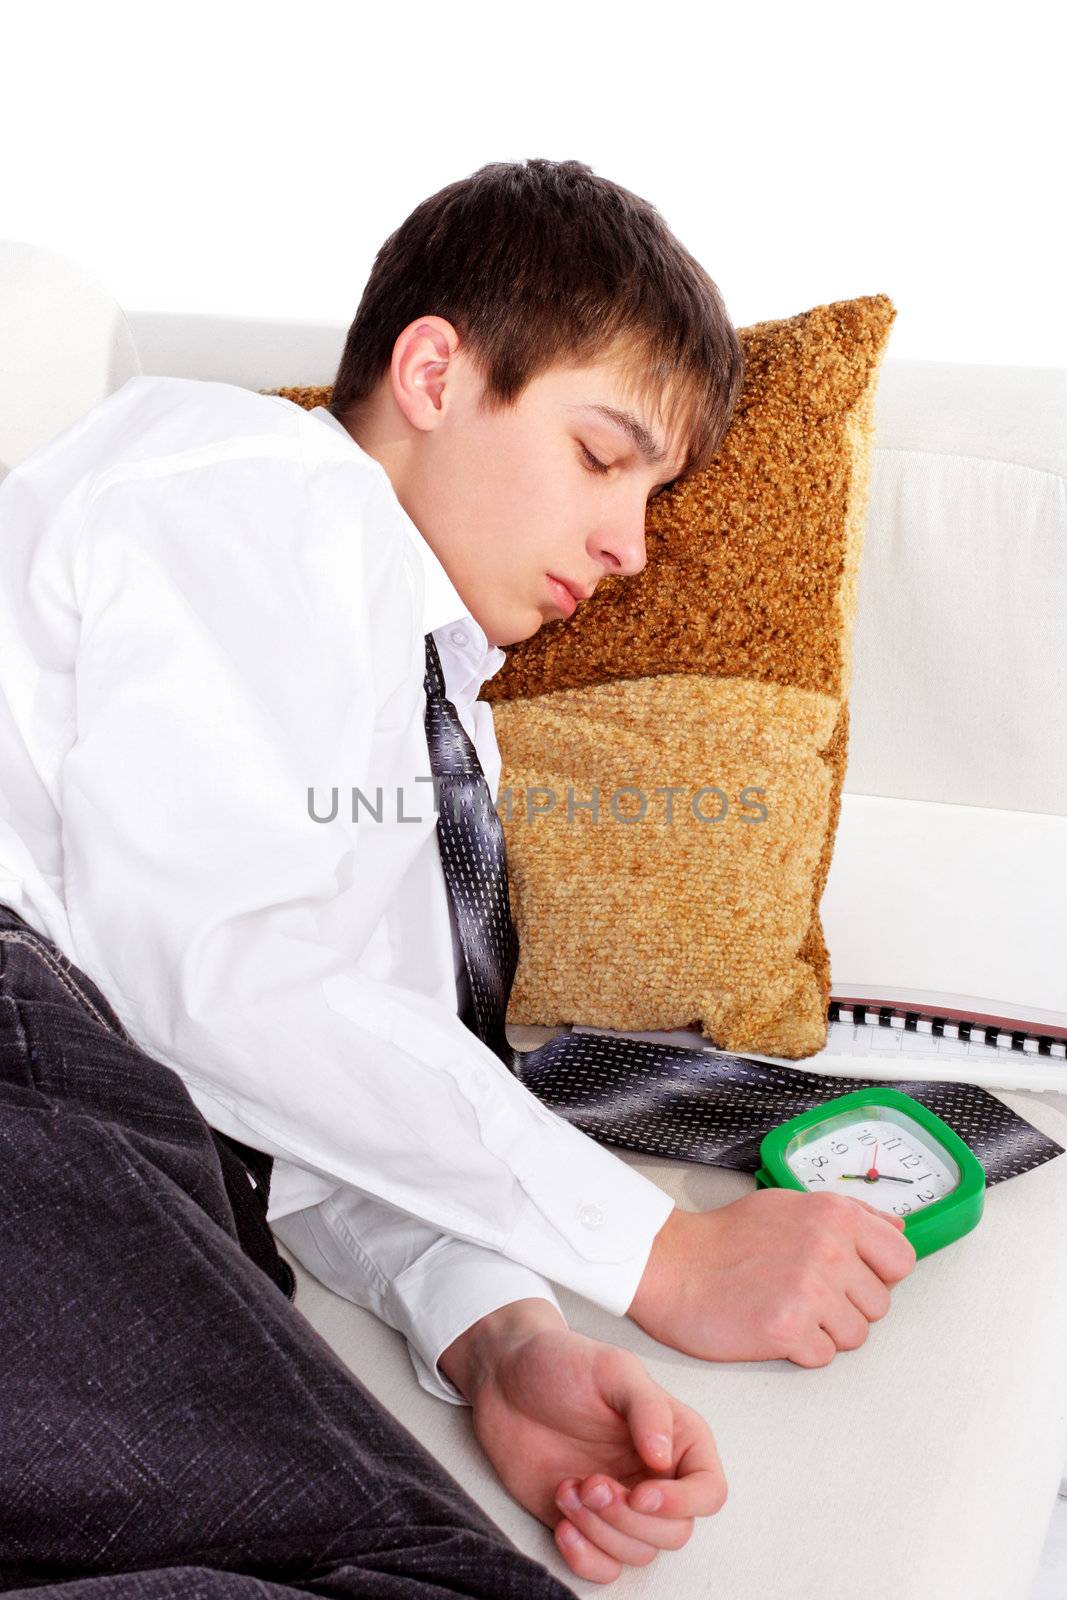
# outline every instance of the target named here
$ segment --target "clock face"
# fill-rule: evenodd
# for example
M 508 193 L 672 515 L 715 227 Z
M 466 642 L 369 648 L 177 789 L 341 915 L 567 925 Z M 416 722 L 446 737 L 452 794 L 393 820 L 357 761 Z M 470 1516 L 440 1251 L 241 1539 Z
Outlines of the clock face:
M 961 1172 L 956 1162 L 937 1140 L 905 1112 L 897 1108 L 871 1104 L 862 1120 L 853 1107 L 801 1131 L 788 1144 L 784 1157 L 793 1175 L 812 1193 L 827 1190 L 861 1199 L 877 1208 L 905 1217 L 948 1195 L 961 1183 Z

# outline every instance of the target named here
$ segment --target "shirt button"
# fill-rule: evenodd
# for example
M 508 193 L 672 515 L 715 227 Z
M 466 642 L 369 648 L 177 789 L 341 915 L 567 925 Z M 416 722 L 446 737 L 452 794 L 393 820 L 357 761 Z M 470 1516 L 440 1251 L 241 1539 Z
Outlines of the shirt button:
M 588 1204 L 581 1207 L 579 1211 L 579 1217 L 582 1225 L 588 1228 L 595 1228 L 601 1226 L 605 1220 L 604 1212 L 600 1207 L 594 1204 Z
M 456 628 L 451 630 L 449 637 L 454 644 L 461 647 L 467 645 L 469 641 L 469 637 L 466 631 L 461 628 Z

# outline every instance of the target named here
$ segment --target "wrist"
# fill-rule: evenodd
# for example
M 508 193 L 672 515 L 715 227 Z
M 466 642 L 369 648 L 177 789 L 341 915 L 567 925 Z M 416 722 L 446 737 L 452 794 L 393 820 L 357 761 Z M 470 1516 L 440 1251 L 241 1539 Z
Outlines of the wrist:
M 544 1328 L 565 1329 L 567 1324 L 559 1309 L 549 1301 L 540 1297 L 529 1297 L 507 1303 L 478 1319 L 451 1343 L 438 1359 L 438 1370 L 472 1403 L 475 1391 L 491 1376 L 501 1356 L 531 1334 Z
M 666 1293 L 668 1283 L 676 1269 L 675 1264 L 680 1250 L 679 1237 L 684 1230 L 688 1214 L 676 1205 L 669 1214 L 653 1240 L 641 1279 L 625 1315 L 639 1324 L 649 1308 L 661 1303 Z

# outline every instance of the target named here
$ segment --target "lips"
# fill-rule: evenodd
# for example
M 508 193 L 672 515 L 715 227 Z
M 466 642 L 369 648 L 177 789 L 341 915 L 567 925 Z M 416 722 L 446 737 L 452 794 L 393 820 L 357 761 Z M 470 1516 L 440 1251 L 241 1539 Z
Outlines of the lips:
M 577 608 L 578 598 L 562 580 L 556 578 L 548 574 L 548 585 L 554 604 L 568 617 L 572 615 Z
M 554 603 L 563 611 L 565 616 L 571 616 L 576 609 L 579 599 L 587 598 L 580 593 L 575 592 L 562 580 L 548 574 L 548 583 Z

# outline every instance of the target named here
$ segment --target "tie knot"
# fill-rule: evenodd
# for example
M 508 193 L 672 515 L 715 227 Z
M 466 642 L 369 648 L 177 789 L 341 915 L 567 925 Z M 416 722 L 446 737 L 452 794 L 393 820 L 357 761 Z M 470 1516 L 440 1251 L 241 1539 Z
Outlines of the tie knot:
M 445 698 L 445 688 L 443 674 L 437 649 L 432 633 L 426 633 L 425 638 L 426 680 L 427 693 L 432 693 L 439 698 Z
M 431 634 L 426 634 L 425 714 L 426 733 L 432 773 L 439 778 L 475 778 L 488 797 L 489 793 L 474 744 L 463 725 L 454 704 L 448 696 L 436 644 Z

